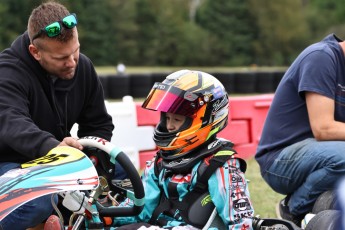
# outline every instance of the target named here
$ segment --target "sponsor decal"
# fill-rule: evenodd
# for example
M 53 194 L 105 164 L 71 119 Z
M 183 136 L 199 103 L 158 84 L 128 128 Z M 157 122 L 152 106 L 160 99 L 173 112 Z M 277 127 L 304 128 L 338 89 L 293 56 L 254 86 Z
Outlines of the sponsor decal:
M 85 137 L 79 139 L 81 139 L 94 140 L 102 144 L 103 145 L 105 145 L 110 142 L 102 138 L 91 136 L 87 136 Z
M 245 197 L 246 195 L 246 193 L 242 191 L 238 192 L 232 192 L 231 195 L 232 198 L 236 198 Z
M 199 97 L 195 94 L 190 92 L 185 92 L 184 96 L 184 100 L 185 99 L 189 101 L 194 101 Z
M 231 175 L 230 173 L 231 182 L 234 183 L 243 183 L 243 178 L 239 175 L 236 173 L 232 173 Z
M 239 223 L 244 219 L 251 219 L 253 215 L 253 211 L 247 211 L 245 212 L 234 214 L 234 220 L 231 222 L 235 223 Z
M 231 190 L 238 190 L 236 189 L 245 190 L 246 189 L 246 185 L 244 184 L 238 184 L 234 185 L 230 185 L 229 188 Z
M 163 90 L 166 88 L 166 85 L 161 83 L 156 83 L 153 87 L 153 88 Z
M 247 198 L 241 198 L 237 200 L 235 200 L 233 201 L 233 205 L 235 210 L 238 212 L 242 212 L 248 210 L 250 210 L 251 209 L 250 204 Z
M 190 161 L 191 158 L 183 158 L 180 160 L 176 161 L 172 161 L 167 164 L 170 166 L 174 166 L 185 163 L 186 162 Z
M 235 219 L 234 222 L 238 223 L 238 221 L 239 223 L 241 219 L 248 218 L 252 217 L 253 213 L 253 211 L 245 211 L 247 212 L 242 212 L 234 215 Z
M 29 167 L 29 165 L 31 166 L 38 165 L 47 164 L 55 162 L 60 161 L 68 157 L 70 155 L 66 154 L 62 154 L 52 153 L 53 154 L 48 154 L 44 156 L 28 162 L 22 165 L 25 165 L 25 167 Z
M 215 147 L 220 144 L 220 141 L 218 140 L 216 140 L 212 142 L 208 145 L 208 149 L 211 149 Z
M 201 205 L 204 206 L 211 202 L 212 202 L 211 197 L 212 196 L 208 195 L 201 200 Z
M 218 86 L 216 87 L 213 89 L 212 88 L 212 93 L 214 97 L 214 99 L 217 99 L 225 95 L 224 94 L 222 87 Z
M 212 114 L 214 114 L 218 111 L 221 110 L 219 109 L 227 105 L 228 103 L 226 99 L 226 97 L 224 97 L 220 100 L 217 100 L 213 105 Z
M 236 173 L 238 173 L 238 168 L 236 167 L 231 165 L 229 168 L 229 174 Z
M 223 108 L 223 109 L 214 114 L 214 120 L 218 120 L 222 118 L 228 114 L 228 108 Z
M 49 151 L 46 155 L 31 161 L 22 164 L 21 167 L 24 168 L 42 165 L 51 165 L 49 166 L 55 165 L 59 165 L 71 162 L 77 161 L 85 157 L 85 154 L 79 150 L 75 148 L 68 146 L 58 146 Z

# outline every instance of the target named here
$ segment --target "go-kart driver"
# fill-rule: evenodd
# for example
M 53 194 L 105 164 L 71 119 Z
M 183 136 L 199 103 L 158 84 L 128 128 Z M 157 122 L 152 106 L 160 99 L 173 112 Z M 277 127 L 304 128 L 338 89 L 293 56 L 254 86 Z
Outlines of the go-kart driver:
M 223 225 L 228 229 L 251 229 L 253 209 L 249 196 L 248 185 L 244 175 L 245 167 L 245 162 L 237 157 L 231 142 L 215 137 L 228 123 L 229 104 L 228 96 L 223 86 L 216 78 L 209 74 L 198 71 L 181 70 L 171 74 L 161 83 L 156 83 L 143 104 L 144 108 L 161 112 L 161 119 L 154 132 L 154 140 L 159 149 L 154 160 L 148 163 L 146 168 L 142 175 L 142 179 L 145 190 L 145 205 L 143 210 L 137 217 L 114 217 L 115 225 L 122 226 L 117 229 L 137 229 L 142 226 L 149 226 L 154 225 L 163 228 L 184 227 L 188 229 L 203 228 L 215 207 Z M 126 200 L 120 205 L 125 206 L 131 204 Z M 198 202 L 204 204 L 197 206 Z

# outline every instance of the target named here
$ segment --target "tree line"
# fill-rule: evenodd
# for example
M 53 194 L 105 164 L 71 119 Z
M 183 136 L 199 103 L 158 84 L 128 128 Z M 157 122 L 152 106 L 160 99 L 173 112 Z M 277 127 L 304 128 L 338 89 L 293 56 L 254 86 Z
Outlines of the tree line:
M 67 0 L 60 0 L 70 11 L 77 14 L 79 37 L 81 45 L 81 51 L 90 57 L 96 66 L 102 66 L 115 65 L 121 62 L 131 66 L 285 66 L 289 65 L 299 52 L 309 44 L 320 40 L 330 33 L 335 33 L 341 38 L 345 38 L 345 0 L 191 0 L 81 0 L 77 1 Z M 33 8 L 42 2 L 42 0 L 0 0 L 0 49 L 2 50 L 9 46 L 15 37 L 25 31 L 27 26 L 27 20 Z

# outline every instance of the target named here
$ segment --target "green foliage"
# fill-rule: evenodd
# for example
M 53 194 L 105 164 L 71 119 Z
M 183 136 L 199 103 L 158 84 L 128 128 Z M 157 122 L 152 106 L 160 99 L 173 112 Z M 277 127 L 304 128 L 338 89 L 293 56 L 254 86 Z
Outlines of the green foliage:
M 345 37 L 345 27 L 344 23 L 345 19 L 345 1 L 341 0 L 329 0 L 325 1 L 321 0 L 310 0 L 308 6 L 306 9 L 307 20 L 311 29 L 313 33 L 312 35 L 317 37 L 321 36 L 325 36 L 326 34 L 334 32 L 341 36 Z
M 78 27 L 81 51 L 90 57 L 97 66 L 114 65 L 122 61 L 127 65 L 150 66 L 245 66 L 252 65 L 269 66 L 288 65 L 305 46 L 321 39 L 328 33 L 335 33 L 341 37 L 345 37 L 345 2 L 341 0 L 281 0 L 277 1 L 267 0 L 129 0 L 84 0 L 80 1 L 60 0 L 71 11 L 77 14 L 79 23 Z M 45 0 L 1 0 L 0 5 L 0 50 L 4 49 L 9 46 L 16 37 L 26 30 L 27 20 L 33 8 Z
M 155 65 L 156 59 L 156 54 L 155 50 L 156 50 L 159 44 L 158 34 L 159 32 L 157 28 L 158 26 L 158 20 L 156 16 L 156 11 L 152 6 L 157 5 L 157 0 L 153 0 L 147 1 L 137 0 L 136 6 L 137 14 L 134 22 L 138 25 L 137 37 L 140 39 L 137 39 L 137 54 L 133 63 L 135 65 Z
M 282 0 L 278 1 L 264 0 L 256 1 L 258 0 L 251 0 L 251 8 L 256 10 L 253 13 L 260 29 L 258 33 L 258 39 L 254 41 L 255 47 L 255 51 L 259 65 L 288 65 L 293 57 L 294 57 L 311 41 L 308 41 L 309 33 L 308 27 L 304 15 L 304 8 L 303 8 L 300 0 Z
M 248 4 L 248 0 L 235 0 L 231 1 L 227 0 L 206 0 L 197 14 L 197 23 L 203 28 L 210 32 L 214 40 L 212 53 L 217 56 L 216 60 L 218 64 L 223 65 L 237 66 L 240 65 L 248 65 L 252 64 L 253 50 L 252 45 L 252 41 L 257 30 L 256 25 L 250 12 L 250 9 Z
M 27 21 L 30 14 L 34 6 L 38 5 L 40 1 L 36 0 L 28 1 L 22 1 L 2 0 L 0 3 L 0 48 L 1 50 L 7 48 L 20 33 L 26 30 L 27 26 Z

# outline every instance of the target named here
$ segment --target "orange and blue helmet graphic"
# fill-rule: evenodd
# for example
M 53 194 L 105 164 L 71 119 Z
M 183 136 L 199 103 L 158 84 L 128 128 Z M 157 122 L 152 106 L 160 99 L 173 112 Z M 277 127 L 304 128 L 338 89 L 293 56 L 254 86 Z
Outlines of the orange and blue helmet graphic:
M 213 76 L 205 72 L 188 70 L 180 70 L 167 76 L 163 82 L 156 82 L 147 97 L 142 106 L 143 108 L 161 112 L 179 114 L 187 117 L 192 120 L 190 126 L 177 132 L 167 133 L 165 126 L 165 120 L 161 118 L 160 122 L 157 126 L 154 133 L 154 140 L 160 149 L 167 152 L 171 155 L 179 157 L 199 146 L 224 128 L 227 124 L 229 109 L 229 101 L 227 92 L 221 82 Z

